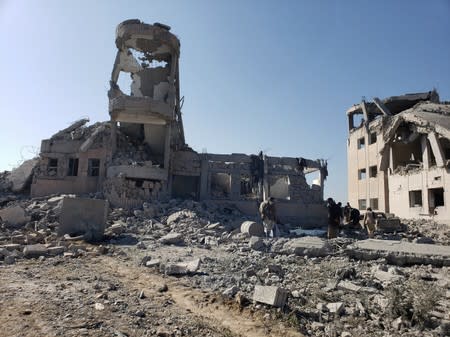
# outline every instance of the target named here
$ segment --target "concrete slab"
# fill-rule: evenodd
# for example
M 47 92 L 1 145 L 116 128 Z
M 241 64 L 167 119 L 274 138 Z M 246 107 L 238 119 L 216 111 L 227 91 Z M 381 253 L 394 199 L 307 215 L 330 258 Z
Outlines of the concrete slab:
M 376 229 L 380 231 L 387 232 L 391 232 L 398 231 L 402 229 L 401 222 L 399 218 L 390 218 L 388 219 L 378 219 L 376 225 Z
M 102 239 L 104 234 L 106 219 L 108 211 L 108 201 L 100 199 L 78 198 L 64 198 L 59 219 L 60 225 L 58 229 L 58 235 L 62 236 L 66 234 L 75 235 L 84 235 L 84 239 L 88 241 L 98 241 Z
M 331 247 L 327 241 L 317 237 L 303 237 L 291 239 L 283 246 L 282 253 L 293 254 L 297 255 L 320 256 L 324 256 L 328 255 L 331 251 Z
M 9 174 L 8 179 L 11 183 L 11 190 L 14 192 L 20 192 L 26 188 L 31 182 L 31 180 L 34 169 L 37 165 L 40 159 L 37 158 L 24 161 L 20 166 L 12 170 L 10 176 Z
M 0 218 L 5 222 L 11 225 L 22 225 L 30 221 L 31 217 L 26 215 L 24 210 L 21 206 L 15 205 L 17 206 L 13 206 L 5 208 L 0 210 Z
M 253 297 L 253 301 L 263 303 L 273 306 L 278 307 L 283 307 L 285 304 L 287 299 L 288 291 L 282 288 L 274 286 L 269 286 L 255 285 Z
M 360 241 L 348 246 L 346 249 L 346 253 L 351 257 L 363 260 L 370 260 L 384 258 L 390 263 L 398 265 L 427 264 L 430 264 L 438 266 L 450 266 L 450 246 L 446 246 L 430 244 L 419 244 L 401 241 L 368 239 Z

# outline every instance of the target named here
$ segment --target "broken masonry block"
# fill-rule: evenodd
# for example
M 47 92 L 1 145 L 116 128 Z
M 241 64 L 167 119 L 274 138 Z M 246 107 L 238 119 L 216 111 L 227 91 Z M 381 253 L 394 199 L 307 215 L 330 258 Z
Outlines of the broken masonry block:
M 288 291 L 282 288 L 274 286 L 269 286 L 255 285 L 253 297 L 254 301 L 270 305 L 276 307 L 282 307 L 286 304 L 288 293 Z
M 264 236 L 264 229 L 262 224 L 256 222 L 250 221 L 244 221 L 241 225 L 241 233 L 245 233 L 249 235 L 250 236 L 257 236 L 261 237 Z
M 58 235 L 61 236 L 68 234 L 72 236 L 79 235 L 83 235 L 85 241 L 98 241 L 102 240 L 104 234 L 106 219 L 108 211 L 108 201 L 100 199 L 78 198 L 64 198 L 63 200 L 59 222 Z

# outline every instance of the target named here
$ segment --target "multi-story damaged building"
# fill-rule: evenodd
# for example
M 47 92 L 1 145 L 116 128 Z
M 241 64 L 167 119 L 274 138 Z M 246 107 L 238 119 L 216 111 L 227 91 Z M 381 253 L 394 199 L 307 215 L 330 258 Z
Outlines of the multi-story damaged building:
M 118 25 L 116 32 L 117 51 L 110 82 L 111 87 L 108 93 L 110 121 L 86 126 L 87 120 L 81 120 L 42 142 L 39 167 L 36 171 L 31 190 L 33 197 L 55 193 L 84 193 L 101 192 L 113 205 L 130 208 L 141 207 L 143 203 L 171 198 L 191 198 L 195 200 L 211 200 L 217 202 L 232 202 L 245 213 L 256 215 L 258 202 L 271 196 L 277 198 L 280 219 L 298 221 L 304 224 L 323 224 L 326 216 L 323 200 L 324 181 L 327 175 L 326 161 L 300 158 L 270 157 L 261 153 L 256 155 L 234 154 L 229 155 L 219 154 L 197 153 L 186 144 L 181 109 L 179 70 L 180 42 L 167 25 L 156 23 L 152 25 L 143 23 L 138 20 L 128 20 Z M 118 79 L 124 76 L 131 76 L 130 88 L 120 88 Z M 313 184 L 308 184 L 305 175 L 314 172 L 319 172 Z
M 348 195 L 351 205 L 365 211 L 367 207 L 406 218 L 433 218 L 437 220 L 450 220 L 450 176 L 449 172 L 450 154 L 450 103 L 440 103 L 438 93 L 434 90 L 429 92 L 390 97 L 383 100 L 376 98 L 371 102 L 364 101 L 351 107 L 347 112 L 349 124 L 349 135 L 347 147 L 348 157 Z

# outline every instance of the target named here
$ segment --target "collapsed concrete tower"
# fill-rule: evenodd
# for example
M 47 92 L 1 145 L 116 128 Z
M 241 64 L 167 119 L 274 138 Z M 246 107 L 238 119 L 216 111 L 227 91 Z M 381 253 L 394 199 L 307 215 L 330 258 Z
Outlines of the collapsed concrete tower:
M 127 20 L 118 25 L 116 32 L 116 45 L 118 49 L 110 81 L 111 87 L 108 93 L 109 101 L 109 112 L 111 119 L 112 165 L 108 167 L 107 176 L 114 177 L 120 172 L 127 176 L 127 180 L 146 180 L 153 181 L 154 193 L 167 194 L 167 183 L 169 179 L 169 166 L 171 151 L 180 149 L 185 146 L 183 126 L 180 108 L 179 66 L 180 43 L 177 37 L 169 32 L 170 27 L 159 23 L 152 25 L 143 23 L 138 20 Z M 131 75 L 132 82 L 130 88 L 121 88 L 118 84 L 120 75 Z M 137 162 L 144 162 L 144 166 L 136 165 Z M 125 93 L 126 89 L 130 89 L 130 95 Z

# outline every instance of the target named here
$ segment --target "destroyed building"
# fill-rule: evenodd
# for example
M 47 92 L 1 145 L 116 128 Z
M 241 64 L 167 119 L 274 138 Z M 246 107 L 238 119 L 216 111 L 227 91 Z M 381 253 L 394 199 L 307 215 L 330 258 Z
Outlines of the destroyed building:
M 371 103 L 364 100 L 359 104 L 355 104 L 347 111 L 349 131 L 347 147 L 348 159 L 348 194 L 351 205 L 364 211 L 369 206 L 374 210 L 391 213 L 403 218 L 432 218 L 436 220 L 450 220 L 450 177 L 449 173 L 450 155 L 450 103 L 440 102 L 438 93 L 434 90 L 429 92 L 390 97 L 382 100 L 375 97 Z
M 42 141 L 39 165 L 35 172 L 31 190 L 31 196 L 40 196 L 58 193 L 72 193 L 81 194 L 101 192 L 113 206 L 128 208 L 142 207 L 143 202 L 173 198 L 191 198 L 195 200 L 210 200 L 218 203 L 231 202 L 246 214 L 256 215 L 258 202 L 271 196 L 277 198 L 279 217 L 285 221 L 296 221 L 305 224 L 323 224 L 326 216 L 326 210 L 323 204 L 324 181 L 327 175 L 327 163 L 322 160 L 312 160 L 301 158 L 272 157 L 261 153 L 257 155 L 197 153 L 186 144 L 181 111 L 182 101 L 180 94 L 179 68 L 180 40 L 170 32 L 170 27 L 159 23 L 151 25 L 137 20 L 127 20 L 117 26 L 116 35 L 117 52 L 112 72 L 108 94 L 110 121 L 86 126 L 87 120 L 80 120 L 46 140 Z M 130 88 L 119 87 L 119 79 L 123 76 L 132 78 Z M 307 184 L 306 175 L 315 172 L 316 176 L 312 184 Z

